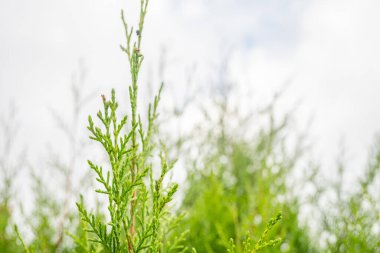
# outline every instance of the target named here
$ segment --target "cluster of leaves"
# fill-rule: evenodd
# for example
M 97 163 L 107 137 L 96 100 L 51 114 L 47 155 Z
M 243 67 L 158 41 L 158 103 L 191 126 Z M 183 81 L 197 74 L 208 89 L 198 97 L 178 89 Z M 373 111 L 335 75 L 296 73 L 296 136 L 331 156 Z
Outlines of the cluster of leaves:
M 165 208 L 177 190 L 178 185 L 174 184 L 167 188 L 163 189 L 163 180 L 174 164 L 167 161 L 164 147 L 160 151 L 160 174 L 158 178 L 154 179 L 153 163 L 149 161 L 154 145 L 151 138 L 154 120 L 157 116 L 156 110 L 159 99 L 159 94 L 155 99 L 152 111 L 149 115 L 148 128 L 144 133 L 141 120 L 132 123 L 131 130 L 127 133 L 119 135 L 128 120 L 127 116 L 123 117 L 121 121 L 117 121 L 116 111 L 118 107 L 115 97 L 115 91 L 108 102 L 103 95 L 104 111 L 97 114 L 104 127 L 105 131 L 95 126 L 91 117 L 89 117 L 89 129 L 92 134 L 90 138 L 102 144 L 108 155 L 111 169 L 104 171 L 102 166 L 95 165 L 92 161 L 88 161 L 89 166 L 97 175 L 96 179 L 103 188 L 96 190 L 97 193 L 107 195 L 108 199 L 107 209 L 110 221 L 106 222 L 103 218 L 89 212 L 81 203 L 77 203 L 82 219 L 89 227 L 86 231 L 91 234 L 90 241 L 98 243 L 104 248 L 111 252 L 140 252 L 148 248 L 153 252 L 158 252 L 161 247 L 162 230 L 160 226 L 162 217 L 166 212 Z M 140 139 L 141 150 L 137 142 L 137 135 Z M 148 177 L 149 183 L 144 182 Z

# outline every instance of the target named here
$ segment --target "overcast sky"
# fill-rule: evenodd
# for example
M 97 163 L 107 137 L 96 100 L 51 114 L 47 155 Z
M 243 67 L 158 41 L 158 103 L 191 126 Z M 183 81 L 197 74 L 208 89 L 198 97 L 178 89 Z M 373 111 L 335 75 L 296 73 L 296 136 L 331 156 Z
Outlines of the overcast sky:
M 354 171 L 357 164 L 363 163 L 374 136 L 380 129 L 380 28 L 380 1 L 376 0 L 265 0 L 151 0 L 146 25 L 144 47 L 146 58 L 144 73 L 157 72 L 160 56 L 164 47 L 166 54 L 166 69 L 164 77 L 167 84 L 166 90 L 180 92 L 186 83 L 186 74 L 195 65 L 194 78 L 202 87 L 212 87 L 208 75 L 229 55 L 231 77 L 244 86 L 247 94 L 252 94 L 253 106 L 264 101 L 291 79 L 285 98 L 290 106 L 300 100 L 303 108 L 297 113 L 299 122 L 306 121 L 313 115 L 314 119 L 310 134 L 313 139 L 317 156 L 326 161 L 332 160 L 337 155 L 339 142 L 343 138 Z M 124 8 L 129 20 L 136 20 L 137 1 L 119 0 L 12 0 L 0 0 L 0 115 L 4 115 L 9 107 L 9 101 L 13 100 L 18 106 L 21 125 L 20 135 L 24 143 L 36 154 L 55 133 L 54 124 L 48 108 L 52 107 L 64 114 L 70 110 L 69 88 L 72 73 L 78 70 L 78 59 L 84 59 L 87 71 L 86 84 L 89 91 L 106 92 L 112 87 L 125 91 L 128 84 L 127 62 L 118 45 L 124 41 L 119 9 Z

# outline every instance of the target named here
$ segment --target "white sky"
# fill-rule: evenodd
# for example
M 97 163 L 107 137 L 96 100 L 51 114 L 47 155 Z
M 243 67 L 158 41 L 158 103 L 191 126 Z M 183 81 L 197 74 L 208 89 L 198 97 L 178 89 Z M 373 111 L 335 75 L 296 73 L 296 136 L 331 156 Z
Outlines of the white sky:
M 284 98 L 289 106 L 301 99 L 302 106 L 297 115 L 300 122 L 306 121 L 314 114 L 314 120 L 310 133 L 315 145 L 315 151 L 322 161 L 331 161 L 337 153 L 340 139 L 344 138 L 351 161 L 350 168 L 355 171 L 355 165 L 362 164 L 375 133 L 380 130 L 380 28 L 380 0 L 313 0 L 309 1 L 293 0 L 151 0 L 146 26 L 144 44 L 146 59 L 144 73 L 157 69 L 161 50 L 164 46 L 167 52 L 167 66 L 164 78 L 167 83 L 166 90 L 183 91 L 188 70 L 196 63 L 195 81 L 206 89 L 210 85 L 209 74 L 228 52 L 232 52 L 230 65 L 232 76 L 253 94 L 254 105 L 266 100 L 272 94 L 281 88 L 288 79 L 293 80 Z M 64 114 L 69 113 L 69 89 L 71 74 L 77 70 L 78 59 L 84 58 L 88 70 L 87 87 L 100 93 L 108 92 L 112 86 L 124 92 L 128 84 L 127 63 L 118 46 L 124 41 L 119 9 L 124 8 L 129 19 L 135 20 L 137 1 L 105 0 L 33 0 L 0 1 L 0 115 L 6 114 L 11 99 L 18 105 L 22 140 L 35 157 L 45 150 L 45 143 L 57 135 L 48 108 L 53 107 Z

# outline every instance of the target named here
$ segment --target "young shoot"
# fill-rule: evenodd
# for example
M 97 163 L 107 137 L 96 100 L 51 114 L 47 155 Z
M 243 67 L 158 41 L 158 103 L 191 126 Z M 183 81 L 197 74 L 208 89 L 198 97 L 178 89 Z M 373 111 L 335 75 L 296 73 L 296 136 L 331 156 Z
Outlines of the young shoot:
M 97 182 L 101 185 L 95 192 L 107 195 L 107 220 L 87 210 L 82 203 L 77 203 L 81 217 L 87 228 L 88 237 L 87 242 L 76 241 L 86 249 L 88 244 L 96 244 L 95 248 L 114 253 L 119 252 L 160 252 L 163 243 L 164 233 L 162 222 L 168 219 L 167 205 L 172 199 L 179 185 L 175 184 L 164 187 L 164 178 L 173 166 L 173 162 L 168 161 L 164 145 L 157 147 L 153 139 L 156 131 L 157 108 L 159 103 L 162 85 L 152 104 L 148 105 L 148 114 L 146 126 L 142 120 L 137 107 L 138 97 L 138 79 L 143 57 L 141 48 L 142 34 L 149 0 L 140 0 L 140 13 L 137 32 L 133 32 L 133 27 L 129 27 L 122 11 L 122 20 L 124 25 L 126 37 L 126 45 L 120 47 L 126 53 L 129 63 L 131 78 L 131 84 L 129 88 L 129 94 L 131 114 L 118 118 L 118 110 L 119 106 L 113 89 L 109 99 L 102 94 L 103 109 L 96 113 L 100 126 L 89 115 L 88 126 L 91 139 L 101 144 L 108 157 L 108 164 L 107 168 L 97 165 L 93 161 L 88 161 L 89 167 L 95 172 Z M 153 175 L 153 171 L 157 171 L 152 155 L 159 153 L 159 175 L 157 179 Z M 136 33 L 136 41 L 132 43 Z

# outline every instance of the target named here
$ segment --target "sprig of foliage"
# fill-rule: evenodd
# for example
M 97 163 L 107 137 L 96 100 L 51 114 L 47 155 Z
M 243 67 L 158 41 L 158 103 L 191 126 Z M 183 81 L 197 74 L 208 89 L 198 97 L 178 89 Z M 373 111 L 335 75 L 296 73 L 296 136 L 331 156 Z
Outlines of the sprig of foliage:
M 19 239 L 22 245 L 23 249 L 25 253 L 30 253 L 30 252 L 24 241 L 21 236 L 18 229 L 17 225 L 14 225 L 14 230 L 18 239 Z
M 282 240 L 281 238 L 271 239 L 273 240 L 268 240 L 266 239 L 268 235 L 268 234 L 272 229 L 282 218 L 282 214 L 280 213 L 275 217 L 270 219 L 263 233 L 258 241 L 256 242 L 253 241 L 248 233 L 244 241 L 243 242 L 243 253 L 254 253 L 262 250 L 268 247 L 273 247 L 280 243 Z M 235 253 L 236 251 L 236 247 L 235 242 L 233 238 L 230 238 L 230 243 L 227 249 L 227 253 Z
M 119 252 L 160 252 L 164 233 L 161 224 L 168 215 L 167 206 L 172 199 L 178 188 L 178 184 L 172 184 L 167 187 L 164 186 L 164 180 L 169 171 L 173 168 L 174 162 L 168 161 L 165 146 L 161 143 L 159 150 L 160 172 L 158 178 L 154 178 L 155 166 L 152 157 L 157 148 L 154 139 L 156 128 L 155 122 L 158 116 L 157 109 L 162 89 L 162 85 L 152 104 L 148 105 L 147 127 L 145 127 L 137 109 L 138 91 L 138 77 L 143 58 L 140 47 L 145 17 L 149 0 L 141 0 L 140 18 L 137 33 L 137 41 L 132 45 L 133 28 L 129 28 L 122 13 L 122 20 L 125 28 L 127 44 L 120 47 L 127 55 L 130 64 L 131 80 L 129 92 L 131 115 L 125 115 L 119 120 L 117 110 L 119 106 L 113 89 L 109 100 L 103 95 L 103 109 L 97 113 L 97 117 L 101 124 L 98 127 L 90 115 L 88 121 L 88 129 L 91 133 L 90 138 L 101 144 L 107 154 L 110 168 L 106 169 L 88 160 L 89 167 L 96 173 L 96 179 L 101 186 L 96 192 L 108 196 L 107 205 L 108 214 L 107 221 L 86 209 L 82 203 L 76 203 L 83 221 L 87 224 L 86 232 L 91 235 L 88 240 L 101 246 L 105 251 L 114 253 Z
M 279 238 L 266 241 L 268 234 L 272 229 L 282 218 L 282 214 L 280 212 L 277 216 L 271 219 L 270 220 L 267 225 L 261 237 L 257 243 L 255 243 L 254 250 L 257 251 L 258 251 L 267 247 L 274 246 L 280 243 L 281 241 L 281 239 Z M 245 245 L 249 245 L 247 242 Z

